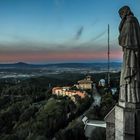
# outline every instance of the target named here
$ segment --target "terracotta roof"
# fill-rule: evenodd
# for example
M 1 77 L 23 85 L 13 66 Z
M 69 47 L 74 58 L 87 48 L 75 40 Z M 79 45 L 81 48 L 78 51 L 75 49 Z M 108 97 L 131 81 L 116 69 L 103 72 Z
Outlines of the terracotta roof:
M 60 89 L 62 89 L 62 87 L 54 87 L 53 90 Z
M 64 94 L 65 94 L 72 95 L 70 94 L 78 95 L 82 98 L 86 97 L 85 96 L 85 94 L 83 92 L 74 90 L 67 90 L 67 92 L 66 90 Z M 51 90 L 53 90 L 54 93 L 55 91 L 56 90 L 63 90 L 63 87 L 55 87 Z

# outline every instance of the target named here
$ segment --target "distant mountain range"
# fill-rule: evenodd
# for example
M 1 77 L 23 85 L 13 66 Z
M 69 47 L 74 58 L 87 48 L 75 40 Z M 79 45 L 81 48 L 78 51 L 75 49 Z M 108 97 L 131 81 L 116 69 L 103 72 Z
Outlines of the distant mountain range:
M 92 68 L 96 69 L 103 68 L 107 68 L 108 64 L 106 63 L 97 63 L 99 62 L 93 63 L 65 63 L 49 64 L 30 64 L 22 62 L 17 62 L 19 63 L 7 64 L 0 64 L 0 68 Z M 114 68 L 112 69 L 116 68 L 116 69 L 120 68 L 122 63 L 120 62 L 111 62 L 110 64 L 110 68 Z

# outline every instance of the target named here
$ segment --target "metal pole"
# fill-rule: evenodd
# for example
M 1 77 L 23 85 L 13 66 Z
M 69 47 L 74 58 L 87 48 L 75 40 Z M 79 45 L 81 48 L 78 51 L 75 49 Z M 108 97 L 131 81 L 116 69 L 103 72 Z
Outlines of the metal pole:
M 108 87 L 110 84 L 110 27 L 108 23 L 108 54 L 107 52 L 108 58 Z

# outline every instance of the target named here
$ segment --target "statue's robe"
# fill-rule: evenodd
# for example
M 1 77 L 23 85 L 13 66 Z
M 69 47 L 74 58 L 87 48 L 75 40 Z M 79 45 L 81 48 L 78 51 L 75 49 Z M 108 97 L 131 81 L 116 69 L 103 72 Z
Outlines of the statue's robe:
M 119 29 L 120 31 L 119 41 L 119 45 L 122 46 L 123 54 L 123 65 L 121 73 L 120 84 L 120 96 L 119 100 L 121 101 L 135 103 L 139 103 L 140 101 L 140 62 L 140 56 L 139 58 L 140 52 L 140 28 L 138 20 L 132 15 L 130 15 L 121 21 Z

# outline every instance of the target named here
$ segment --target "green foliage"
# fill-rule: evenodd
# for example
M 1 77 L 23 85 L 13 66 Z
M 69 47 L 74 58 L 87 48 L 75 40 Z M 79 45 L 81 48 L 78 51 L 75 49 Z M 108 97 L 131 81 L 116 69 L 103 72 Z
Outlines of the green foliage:
M 96 127 L 95 131 L 94 129 L 91 136 L 91 140 L 106 140 L 106 132 L 105 128 L 100 128 Z
M 65 127 L 65 129 L 58 132 L 55 136 L 56 140 L 72 140 L 70 139 L 75 140 L 79 140 L 77 139 L 82 140 L 86 140 L 86 138 L 84 134 L 84 125 L 83 124 L 78 122 L 75 120 L 71 122 L 67 127 L 66 129 Z
M 20 115 L 19 122 L 21 123 L 27 121 L 32 117 L 34 117 L 35 114 L 38 110 L 38 108 L 34 106 L 32 106 L 28 108 Z
M 81 101 L 78 101 L 77 107 L 77 111 L 78 117 L 81 113 L 82 115 L 82 111 L 83 112 L 90 107 L 91 103 L 92 103 L 92 99 L 87 96 L 84 98 L 79 100 Z
M 100 112 L 101 110 L 100 106 L 93 106 L 95 107 L 91 109 L 86 113 L 86 117 L 87 116 L 89 120 L 98 120 L 102 119 L 101 116 Z
M 0 110 L 8 106 L 11 100 L 9 96 L 5 97 L 0 97 Z
M 113 98 L 113 97 L 111 93 L 106 93 L 106 94 L 102 96 L 101 103 L 101 107 L 100 114 L 103 119 L 107 114 L 107 112 L 108 114 L 110 110 L 115 106 L 116 102 Z
M 83 79 L 86 75 L 78 74 L 67 73 L 64 73 L 56 75 L 56 74 L 45 77 L 40 77 L 34 78 L 24 79 L 19 83 L 14 83 L 10 82 L 4 83 L 0 83 L 0 125 L 0 140 L 43 140 L 52 139 L 56 133 L 58 140 L 67 140 L 72 139 L 76 140 L 78 139 L 83 140 L 85 139 L 83 126 L 74 121 L 68 125 L 71 121 L 82 114 L 86 110 L 89 108 L 93 100 L 89 97 L 82 99 L 77 96 L 76 99 L 77 103 L 76 104 L 67 97 L 58 97 L 51 94 L 51 91 L 54 86 L 62 86 L 71 85 L 75 84 L 78 80 Z M 117 97 L 107 94 L 103 93 L 102 102 L 100 108 L 96 108 L 93 112 L 96 118 L 105 116 L 105 115 L 112 107 L 117 99 Z M 94 80 L 97 76 L 100 80 L 99 74 L 93 76 Z
M 40 110 L 37 114 L 36 121 L 33 125 L 33 131 L 35 131 L 35 133 L 39 133 L 41 136 L 42 134 L 48 137 L 52 136 L 55 132 L 63 126 L 67 123 L 67 116 L 66 116 L 68 112 L 66 111 L 68 110 L 66 104 L 67 101 L 63 100 L 62 101 L 51 98 Z M 44 130 L 45 128 L 45 132 Z
M 14 125 L 18 119 L 20 115 L 20 108 L 19 104 L 13 104 L 13 105 L 7 108 L 7 110 L 0 113 L 0 133 L 9 133 L 12 129 Z
M 21 140 L 15 135 L 4 135 L 6 136 L 2 136 L 1 135 L 0 140 Z

